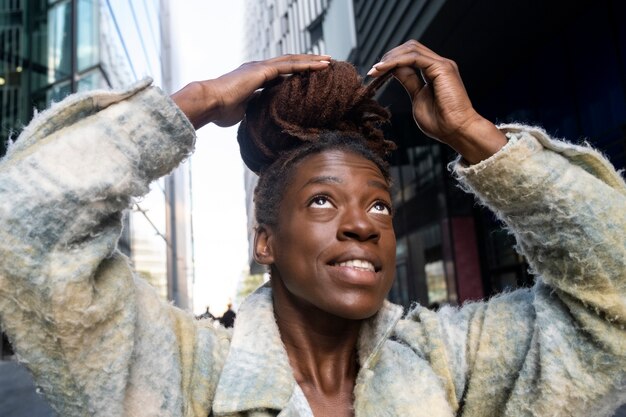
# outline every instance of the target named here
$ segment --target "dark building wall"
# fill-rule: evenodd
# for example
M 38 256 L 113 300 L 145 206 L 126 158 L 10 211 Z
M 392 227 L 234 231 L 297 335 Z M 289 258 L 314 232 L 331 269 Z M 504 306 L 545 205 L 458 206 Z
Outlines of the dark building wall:
M 495 0 L 411 1 L 394 0 L 379 1 L 354 0 L 357 37 L 357 47 L 349 57 L 363 74 L 391 48 L 409 39 L 418 39 L 437 52 L 457 62 L 473 104 L 480 113 L 497 123 L 518 122 L 543 126 L 550 134 L 577 142 L 585 139 L 602 150 L 619 169 L 626 166 L 626 25 L 621 24 L 626 12 L 626 4 L 617 0 L 583 1 L 526 1 L 506 2 Z M 459 303 L 468 299 L 476 299 L 515 287 L 532 284 L 525 262 L 513 249 L 515 243 L 490 212 L 475 206 L 472 198 L 460 191 L 444 166 L 455 157 L 450 150 L 424 137 L 414 126 L 406 92 L 392 81 L 379 94 L 379 100 L 391 109 L 393 116 L 388 135 L 400 145 L 392 160 L 395 184 L 394 201 L 397 211 L 395 225 L 398 237 L 398 280 L 389 297 L 405 306 L 414 299 L 422 303 L 443 302 Z

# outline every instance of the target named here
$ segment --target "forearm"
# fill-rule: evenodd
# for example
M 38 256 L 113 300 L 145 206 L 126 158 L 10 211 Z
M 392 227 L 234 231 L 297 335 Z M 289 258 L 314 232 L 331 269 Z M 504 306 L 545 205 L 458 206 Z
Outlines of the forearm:
M 626 187 L 616 172 L 595 152 L 589 149 L 551 140 L 539 129 L 518 134 L 521 138 L 515 143 L 511 143 L 497 155 L 477 165 L 466 168 L 457 167 L 457 172 L 467 186 L 506 222 L 515 234 L 520 248 L 536 273 L 541 275 L 547 283 L 591 306 L 604 310 L 607 315 L 626 317 L 623 289 L 626 253 L 624 238 L 626 234 Z
M 37 251 L 28 256 L 46 253 L 58 244 L 69 245 L 94 232 L 99 227 L 107 227 L 113 213 L 119 213 L 128 206 L 130 197 L 143 194 L 151 181 L 167 173 L 192 151 L 194 137 L 193 131 L 184 117 L 164 95 L 156 90 L 144 87 L 129 94 L 103 93 L 69 97 L 32 121 L 0 164 L 0 192 L 3 196 L 0 206 L 0 212 L 6 221 L 1 231 Z M 13 251 L 15 247 L 1 245 L 4 250 Z
M 545 414 L 547 409 L 559 410 L 565 415 L 599 415 L 597 411 L 623 401 L 623 385 L 626 360 L 626 284 L 626 184 L 598 153 L 590 149 L 552 140 L 540 129 L 513 126 L 504 130 L 515 133 L 509 143 L 495 155 L 475 165 L 457 164 L 455 172 L 463 184 L 503 220 L 516 238 L 518 250 L 525 256 L 538 280 L 532 290 L 522 289 L 495 297 L 479 308 L 462 333 L 467 335 L 467 347 L 458 345 L 462 338 L 450 331 L 450 350 L 465 356 L 468 365 L 467 380 L 456 390 L 464 395 L 464 412 L 477 415 L 489 415 L 506 410 L 509 415 Z M 469 303 L 455 317 L 463 320 L 462 312 L 477 306 Z M 485 386 L 490 393 L 486 402 Z
M 102 93 L 73 96 L 39 116 L 28 126 L 0 164 L 0 317 L 21 358 L 26 361 L 53 403 L 62 407 L 63 415 L 106 415 L 121 414 L 134 345 L 137 304 L 132 272 L 126 258 L 114 250 L 122 228 L 122 212 L 128 207 L 131 197 L 145 193 L 151 181 L 167 173 L 192 151 L 194 138 L 193 129 L 169 99 L 157 90 L 144 87 L 124 94 Z

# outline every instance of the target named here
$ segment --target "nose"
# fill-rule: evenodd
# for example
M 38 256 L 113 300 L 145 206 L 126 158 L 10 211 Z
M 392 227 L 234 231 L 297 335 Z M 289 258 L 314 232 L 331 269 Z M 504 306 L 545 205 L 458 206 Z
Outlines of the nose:
M 344 212 L 340 220 L 341 222 L 338 229 L 338 240 L 355 240 L 363 242 L 368 241 L 378 242 L 380 235 L 380 230 L 368 213 L 361 208 L 350 208 Z

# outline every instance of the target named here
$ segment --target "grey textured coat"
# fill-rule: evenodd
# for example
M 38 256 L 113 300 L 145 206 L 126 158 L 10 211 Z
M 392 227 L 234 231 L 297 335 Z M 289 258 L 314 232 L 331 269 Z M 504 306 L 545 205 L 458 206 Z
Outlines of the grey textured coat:
M 194 143 L 194 129 L 168 98 L 145 82 L 124 93 L 97 92 L 73 96 L 35 118 L 0 163 L 0 314 L 3 326 L 46 395 L 61 416 L 195 416 L 219 415 L 280 416 L 312 415 L 306 399 L 294 380 L 273 314 L 270 288 L 262 287 L 241 306 L 234 333 L 215 328 L 159 300 L 149 285 L 134 276 L 127 259 L 116 250 L 123 212 L 132 197 L 145 194 L 151 181 L 169 172 L 191 153 Z M 488 416 L 606 416 L 626 398 L 626 184 L 596 151 L 550 139 L 542 130 L 507 125 L 508 145 L 493 157 L 469 168 L 457 163 L 454 171 L 462 183 L 506 222 L 538 278 L 534 289 L 509 292 L 485 302 L 470 303 L 459 309 L 445 308 L 437 313 L 418 307 L 402 318 L 402 309 L 389 303 L 363 326 L 358 343 L 359 372 L 354 392 L 355 416 L 483 417 Z

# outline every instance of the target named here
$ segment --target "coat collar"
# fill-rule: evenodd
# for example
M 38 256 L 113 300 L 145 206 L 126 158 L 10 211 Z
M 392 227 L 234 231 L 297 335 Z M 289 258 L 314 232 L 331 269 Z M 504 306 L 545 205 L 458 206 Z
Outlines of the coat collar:
M 271 287 L 266 283 L 246 299 L 239 309 L 229 353 L 220 377 L 212 409 L 216 415 L 235 413 L 253 409 L 272 409 L 281 410 L 288 407 L 302 408 L 303 395 L 294 395 L 299 391 L 274 317 Z M 363 323 L 357 346 L 361 370 L 373 367 L 378 359 L 379 353 L 385 341 L 402 315 L 402 308 L 386 301 L 378 313 Z M 308 408 L 308 403 L 303 405 Z M 296 402 L 300 404 L 290 404 Z

